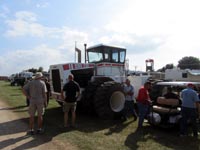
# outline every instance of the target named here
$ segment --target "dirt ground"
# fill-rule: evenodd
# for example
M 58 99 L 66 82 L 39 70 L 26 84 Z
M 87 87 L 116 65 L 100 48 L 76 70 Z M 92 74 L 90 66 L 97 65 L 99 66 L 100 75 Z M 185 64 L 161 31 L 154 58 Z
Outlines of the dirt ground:
M 28 124 L 28 120 L 24 118 L 19 117 L 13 110 L 12 112 L 12 107 L 11 107 L 7 105 L 1 100 L 0 101 L 0 149 L 3 150 L 22 150 L 26 149 L 31 150 L 75 150 L 79 148 L 72 146 L 68 141 L 62 142 L 54 137 L 49 137 L 45 134 L 41 135 L 27 135 Z

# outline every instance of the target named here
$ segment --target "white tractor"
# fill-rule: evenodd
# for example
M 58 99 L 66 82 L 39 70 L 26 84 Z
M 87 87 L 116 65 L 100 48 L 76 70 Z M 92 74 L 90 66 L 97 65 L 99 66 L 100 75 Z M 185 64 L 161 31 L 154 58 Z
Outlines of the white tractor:
M 59 103 L 63 103 L 62 102 L 60 95 L 61 90 L 63 86 L 67 81 L 69 73 L 74 75 L 74 80 L 80 85 L 81 89 L 81 97 L 79 98 L 78 105 L 81 109 L 91 113 L 94 112 L 101 118 L 108 119 L 112 119 L 116 117 L 116 116 L 120 116 L 121 112 L 124 107 L 125 97 L 123 92 L 123 88 L 122 84 L 125 80 L 125 67 L 126 49 L 114 46 L 110 46 L 102 44 L 87 48 L 85 43 L 85 63 L 71 63 L 51 65 L 50 68 L 50 80 L 52 95 Z

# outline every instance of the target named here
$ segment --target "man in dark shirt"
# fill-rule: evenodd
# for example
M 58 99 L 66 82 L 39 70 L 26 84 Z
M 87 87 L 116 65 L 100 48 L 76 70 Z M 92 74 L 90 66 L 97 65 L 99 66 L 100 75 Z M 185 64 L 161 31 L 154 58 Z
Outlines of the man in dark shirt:
M 163 96 L 167 99 L 177 99 L 180 106 L 181 104 L 182 103 L 180 98 L 179 95 L 174 93 L 172 87 L 168 87 L 167 89 L 167 93 Z
M 73 80 L 74 78 L 72 74 L 71 73 L 68 77 L 68 81 L 64 86 L 61 92 L 61 96 L 64 101 L 63 105 L 64 119 L 64 126 L 66 127 L 70 126 L 68 124 L 68 114 L 71 109 L 72 119 L 72 127 L 74 127 L 75 123 L 76 115 L 75 110 L 76 112 L 76 108 L 77 102 L 76 102 L 78 95 L 79 97 L 80 92 L 80 88 L 78 84 L 79 83 L 77 83 Z M 64 93 L 65 91 L 65 95 L 64 97 Z
M 167 99 L 179 99 L 179 96 L 176 94 L 172 92 L 172 87 L 168 87 L 167 89 L 167 93 L 163 96 Z

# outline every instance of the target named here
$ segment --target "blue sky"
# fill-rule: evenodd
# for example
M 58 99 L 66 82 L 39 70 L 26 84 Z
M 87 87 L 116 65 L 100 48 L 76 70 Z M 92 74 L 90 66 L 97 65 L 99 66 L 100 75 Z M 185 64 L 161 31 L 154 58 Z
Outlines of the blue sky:
M 200 10 L 200 2 L 197 0 L 121 0 L 45 0 L 0 0 L 0 51 L 0 75 L 8 75 L 19 72 L 26 69 L 33 68 L 38 68 L 41 66 L 48 71 L 49 65 L 54 64 L 70 62 L 74 62 L 74 49 L 75 41 L 77 41 L 77 47 L 83 50 L 86 42 L 89 47 L 101 43 L 126 47 L 127 51 L 127 57 L 129 60 L 129 65 L 130 69 L 145 70 L 145 60 L 149 58 L 154 59 L 155 63 L 155 70 L 159 69 L 167 64 L 172 63 L 176 65 L 181 58 L 187 56 L 193 56 L 198 57 L 200 46 L 200 22 L 199 18 Z

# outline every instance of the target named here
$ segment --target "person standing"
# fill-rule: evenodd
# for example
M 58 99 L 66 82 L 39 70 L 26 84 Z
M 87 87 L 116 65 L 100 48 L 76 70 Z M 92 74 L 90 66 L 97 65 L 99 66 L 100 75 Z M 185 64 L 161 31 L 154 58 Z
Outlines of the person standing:
M 167 93 L 163 95 L 164 98 L 169 99 L 177 99 L 178 101 L 178 105 L 180 106 L 182 102 L 178 94 L 174 93 L 172 89 L 172 87 L 167 87 Z
M 38 121 L 37 119 L 38 126 L 37 133 L 42 133 L 43 131 L 42 127 L 43 125 L 43 118 L 44 108 L 45 108 L 47 104 L 46 95 L 47 90 L 44 81 L 42 81 L 42 78 L 43 76 L 41 72 L 37 72 L 39 73 L 36 73 L 35 78 L 31 81 L 26 84 L 23 88 L 23 92 L 25 96 L 29 99 L 30 103 L 29 105 L 29 109 L 28 111 L 30 116 L 29 121 L 29 132 L 30 134 L 34 134 L 34 121 L 35 113 L 37 112 Z
M 64 101 L 63 105 L 64 119 L 64 127 L 69 127 L 68 121 L 68 117 L 69 111 L 71 111 L 72 117 L 72 122 L 71 126 L 73 127 L 75 126 L 76 114 L 77 98 L 79 96 L 80 92 L 80 88 L 78 83 L 74 81 L 74 77 L 71 73 L 68 77 L 68 82 L 66 83 L 61 91 L 61 96 Z M 65 95 L 64 97 L 64 93 L 65 91 Z
M 167 93 L 163 95 L 166 99 L 179 99 L 179 96 L 172 91 L 172 87 L 167 87 Z
M 200 101 L 198 102 L 197 106 L 198 114 L 198 119 L 200 125 Z M 199 100 L 200 100 L 200 87 L 197 89 L 199 89 L 198 92 L 198 96 Z M 200 131 L 200 128 L 199 129 Z
M 26 97 L 26 106 L 28 107 L 30 103 L 29 99 Z M 24 85 L 25 85 L 29 82 L 30 82 L 32 78 L 28 80 L 28 78 L 26 81 Z M 22 89 L 23 91 L 23 86 Z
M 125 102 L 123 113 L 123 119 L 126 120 L 127 118 L 128 112 L 130 111 L 134 118 L 134 121 L 138 120 L 137 119 L 137 115 L 135 111 L 134 104 L 134 89 L 133 84 L 132 86 L 129 79 L 126 79 L 125 83 L 126 85 L 124 86 Z
M 137 103 L 139 114 L 138 129 L 142 128 L 143 123 L 146 116 L 148 114 L 151 101 L 149 95 L 149 91 L 151 87 L 151 83 L 150 82 L 146 82 L 139 90 L 137 99 Z
M 182 116 L 180 126 L 180 136 L 186 136 L 187 134 L 187 121 L 190 120 L 192 125 L 193 135 L 194 137 L 198 137 L 198 132 L 196 118 L 197 120 L 197 112 L 196 108 L 198 107 L 200 99 L 199 101 L 199 99 L 197 93 L 193 88 L 194 88 L 194 85 L 190 83 L 189 82 L 186 89 L 182 90 L 181 94 L 182 102 L 181 114 Z
M 47 96 L 47 106 L 49 104 L 49 100 L 51 95 L 51 91 L 50 84 L 47 77 L 43 77 L 45 78 L 43 79 L 45 83 L 47 90 L 47 94 L 46 92 Z

